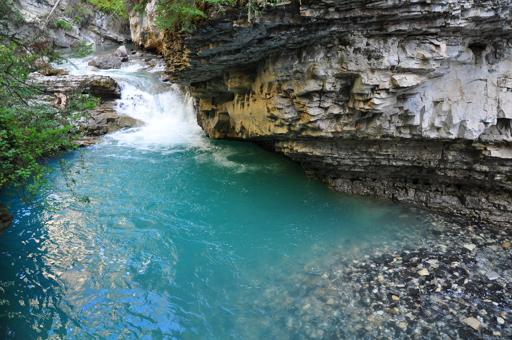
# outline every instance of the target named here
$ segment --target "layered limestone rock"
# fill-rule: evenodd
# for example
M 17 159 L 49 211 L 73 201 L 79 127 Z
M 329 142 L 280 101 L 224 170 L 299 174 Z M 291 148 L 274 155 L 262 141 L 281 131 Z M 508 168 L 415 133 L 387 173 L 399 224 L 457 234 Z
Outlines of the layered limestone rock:
M 115 100 L 120 98 L 121 91 L 117 82 L 112 78 L 108 76 L 98 75 L 71 75 L 67 74 L 51 75 L 47 76 L 40 73 L 31 73 L 28 78 L 28 82 L 35 87 L 40 88 L 44 95 L 39 96 L 37 100 L 53 105 L 57 109 L 61 111 L 67 107 L 71 98 L 75 95 L 82 94 L 89 94 L 100 98 L 101 102 L 93 109 L 87 110 L 87 114 L 75 123 L 76 127 L 82 131 L 82 138 L 77 142 L 81 146 L 87 146 L 96 143 L 100 136 L 122 129 L 140 126 L 142 122 L 127 116 L 119 115 L 115 109 Z
M 198 100 L 198 122 L 210 137 L 244 139 L 263 142 L 286 155 L 301 162 L 310 173 L 317 176 L 339 191 L 394 199 L 483 223 L 512 227 L 512 85 L 512 0 L 433 0 L 429 1 L 379 0 L 304 0 L 266 9 L 254 22 L 247 22 L 245 13 L 234 9 L 202 26 L 192 35 L 170 37 L 154 31 L 150 20 L 132 19 L 132 37 L 137 44 L 161 51 L 166 57 L 170 78 L 187 86 Z M 145 28 L 146 34 L 134 33 L 134 25 Z

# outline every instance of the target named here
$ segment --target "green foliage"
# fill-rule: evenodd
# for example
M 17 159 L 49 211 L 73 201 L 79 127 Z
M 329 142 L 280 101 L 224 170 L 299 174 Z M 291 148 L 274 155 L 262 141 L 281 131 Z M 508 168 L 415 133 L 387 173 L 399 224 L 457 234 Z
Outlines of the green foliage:
M 31 181 L 33 186 L 41 184 L 45 169 L 39 162 L 41 158 L 53 155 L 59 151 L 73 147 L 72 141 L 70 137 L 71 126 L 61 124 L 55 117 L 56 112 L 45 106 L 34 107 L 30 106 L 17 105 L 12 107 L 0 106 L 0 187 L 8 183 L 21 185 Z
M 78 2 L 73 6 L 67 6 L 63 14 L 66 18 L 72 18 L 72 23 L 78 26 L 82 27 L 89 22 L 93 17 L 95 13 L 92 6 L 85 2 L 87 0 L 82 0 L 83 3 Z
M 28 48 L 0 36 L 0 187 L 7 184 L 22 185 L 30 183 L 32 188 L 39 186 L 42 182 L 45 169 L 40 163 L 41 158 L 53 155 L 59 151 L 73 147 L 73 138 L 72 127 L 60 112 L 48 105 L 34 104 L 33 97 L 40 93 L 39 89 L 32 86 L 27 82 L 28 74 L 34 70 L 35 60 L 42 56 Z M 77 107 L 88 107 L 92 104 L 87 103 Z
M 36 59 L 36 56 L 27 53 L 15 43 L 6 41 L 0 38 L 0 105 L 4 105 L 7 103 L 25 103 L 27 98 L 33 93 L 33 89 L 26 85 L 25 81 L 29 73 L 34 70 L 33 66 Z
M 24 22 L 24 19 L 22 15 L 15 5 L 15 1 L 13 0 L 0 0 L 0 23 L 3 21 L 7 21 L 11 23 L 18 24 Z
M 72 48 L 72 55 L 77 58 L 85 57 L 93 53 L 94 51 L 94 44 L 92 43 L 88 43 L 85 41 L 79 41 L 79 42 L 73 45 Z
M 160 0 L 157 5 L 157 23 L 161 29 L 168 29 L 172 31 L 178 31 L 189 32 L 195 29 L 196 22 L 207 17 L 205 9 L 209 7 L 214 7 L 219 8 L 225 5 L 233 5 L 237 0 Z
M 66 20 L 60 18 L 56 20 L 55 19 L 54 25 L 58 28 L 62 29 L 66 31 L 71 31 L 73 27 L 73 25 L 69 22 Z
M 78 111 L 81 112 L 89 110 L 94 110 L 100 103 L 101 99 L 97 97 L 87 94 L 78 94 L 71 97 L 68 106 L 68 110 L 74 112 Z
M 106 13 L 115 15 L 121 18 L 128 18 L 128 14 L 125 2 L 125 0 L 86 0 L 93 5 L 101 11 Z
M 132 2 L 128 1 L 128 6 L 131 7 L 132 10 L 139 13 L 143 13 L 145 10 L 145 8 L 149 0 L 132 0 L 130 1 Z

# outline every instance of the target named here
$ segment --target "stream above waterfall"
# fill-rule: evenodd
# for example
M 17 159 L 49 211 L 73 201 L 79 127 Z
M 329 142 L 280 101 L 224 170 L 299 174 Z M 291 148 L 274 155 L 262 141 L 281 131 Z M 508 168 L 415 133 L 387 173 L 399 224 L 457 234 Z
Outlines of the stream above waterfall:
M 374 249 L 396 249 L 421 243 L 429 234 L 431 220 L 422 212 L 386 202 L 354 198 L 331 191 L 321 183 L 306 177 L 299 165 L 249 143 L 208 140 L 196 124 L 192 103 L 176 88 L 159 80 L 158 73 L 137 62 L 128 63 L 119 70 L 98 71 L 87 66 L 87 58 L 64 65 L 74 74 L 96 73 L 113 76 L 120 84 L 123 93 L 117 103 L 118 112 L 141 120 L 145 125 L 106 136 L 96 145 L 49 160 L 48 184 L 28 200 L 18 194 L 4 193 L 4 200 L 15 216 L 13 226 L 0 236 L 0 333 L 8 338 L 28 339 L 38 337 L 99 338 L 238 339 L 324 337 L 326 331 L 319 328 L 304 332 L 304 321 L 297 327 L 297 310 L 310 309 L 313 303 L 297 298 L 283 299 L 295 289 L 305 290 L 303 277 L 321 278 L 328 274 L 334 258 L 355 259 Z

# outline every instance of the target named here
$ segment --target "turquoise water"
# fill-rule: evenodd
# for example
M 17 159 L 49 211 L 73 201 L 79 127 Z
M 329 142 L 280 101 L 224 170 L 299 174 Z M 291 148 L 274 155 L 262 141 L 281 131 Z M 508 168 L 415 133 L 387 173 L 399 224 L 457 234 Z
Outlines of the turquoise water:
M 417 232 L 417 216 L 400 206 L 352 198 L 332 192 L 319 182 L 306 178 L 298 165 L 250 144 L 209 141 L 182 120 L 183 126 L 172 125 L 167 133 L 184 134 L 179 138 L 166 138 L 165 131 L 153 126 L 117 134 L 90 148 L 70 153 L 50 162 L 52 169 L 46 187 L 28 201 L 4 192 L 2 199 L 15 214 L 15 223 L 0 238 L 0 335 L 5 338 L 28 339 L 39 337 L 94 338 L 248 339 L 293 337 L 284 326 L 275 322 L 279 318 L 255 302 L 270 289 L 287 284 L 285 278 L 308 268 L 321 267 L 321 259 L 333 252 L 348 253 L 356 247 L 371 244 L 377 246 L 391 240 L 400 232 Z M 153 75 L 139 71 L 130 83 L 140 89 L 148 81 L 155 84 Z M 166 110 L 167 114 L 176 117 L 176 110 Z M 125 96 L 120 104 L 129 102 Z M 155 138 L 144 139 L 148 133 Z

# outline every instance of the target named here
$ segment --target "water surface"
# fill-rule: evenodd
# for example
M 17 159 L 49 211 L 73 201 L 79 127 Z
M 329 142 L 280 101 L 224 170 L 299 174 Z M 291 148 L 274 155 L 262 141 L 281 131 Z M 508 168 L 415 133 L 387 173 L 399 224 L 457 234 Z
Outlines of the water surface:
M 120 81 L 123 89 L 117 110 L 147 122 L 144 127 L 107 136 L 99 145 L 69 153 L 50 162 L 49 185 L 28 201 L 6 193 L 2 197 L 15 214 L 15 223 L 0 239 L 0 334 L 7 338 L 27 339 L 38 337 L 94 338 L 247 339 L 296 337 L 275 321 L 280 318 L 254 302 L 273 288 L 286 289 L 286 278 L 304 270 L 321 271 L 323 258 L 334 252 L 349 255 L 355 248 L 382 245 L 404 232 L 421 235 L 421 217 L 399 206 L 348 197 L 331 191 L 319 182 L 306 178 L 298 165 L 250 144 L 231 142 L 216 142 L 206 139 L 196 124 L 191 104 L 177 91 L 159 82 L 156 74 L 142 70 L 139 64 L 134 63 L 121 70 L 98 72 L 112 75 Z M 92 72 L 83 61 L 75 61 L 76 68 L 67 65 L 74 73 Z

